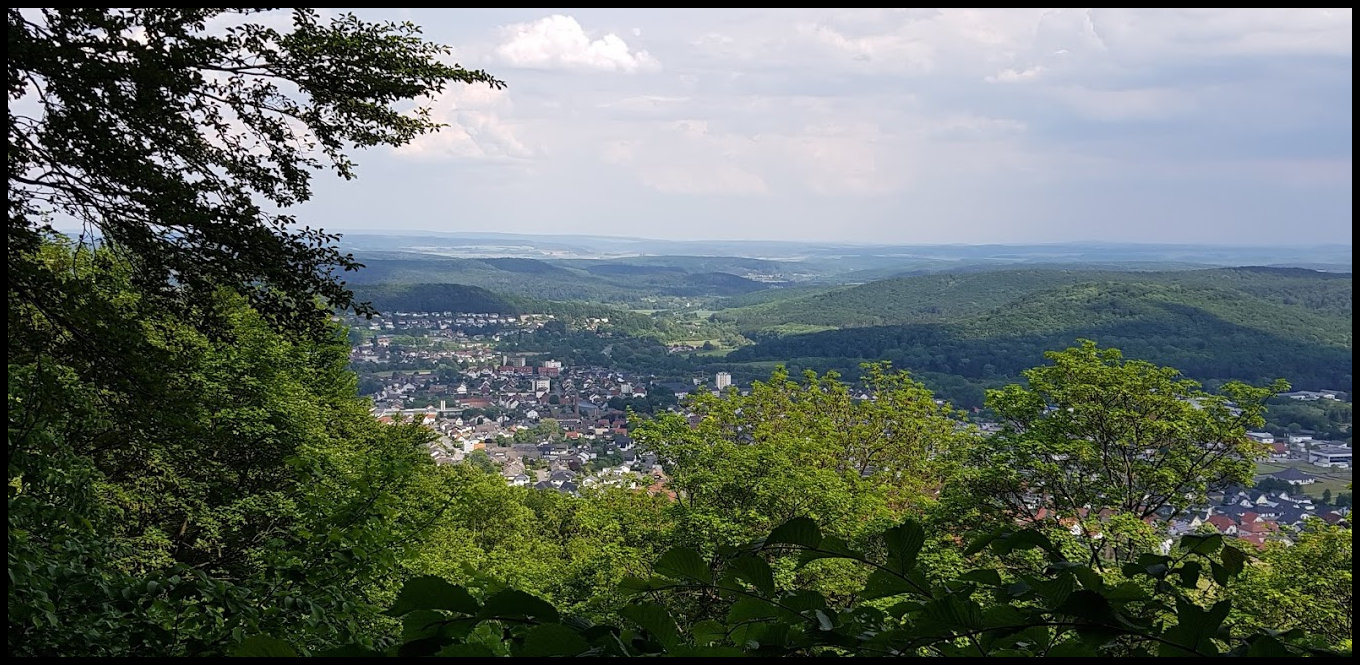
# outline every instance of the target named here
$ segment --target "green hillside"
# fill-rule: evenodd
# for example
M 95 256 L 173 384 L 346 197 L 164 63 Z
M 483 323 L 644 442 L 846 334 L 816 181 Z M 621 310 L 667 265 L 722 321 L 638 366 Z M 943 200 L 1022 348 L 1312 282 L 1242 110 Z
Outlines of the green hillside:
M 707 272 L 723 272 L 735 274 L 760 273 L 771 274 L 803 268 L 800 264 L 737 256 L 709 256 L 657 255 L 655 256 L 635 256 L 617 259 L 576 259 L 556 261 L 558 265 L 569 267 L 620 266 L 652 268 L 674 268 L 686 272 L 698 273 Z
M 690 272 L 681 267 L 603 263 L 568 267 L 542 260 L 519 258 L 492 258 L 470 259 L 394 254 L 389 253 L 376 257 L 364 257 L 365 267 L 349 280 L 355 284 L 449 283 L 471 285 L 509 295 L 554 300 L 586 300 L 619 303 L 634 303 L 657 297 L 720 297 L 754 292 L 768 288 L 767 284 L 726 272 Z
M 1233 295 L 1282 306 L 1299 313 L 1311 312 L 1349 328 L 1351 308 L 1351 274 L 1324 273 L 1298 269 L 1258 268 L 1227 268 L 1185 271 L 1151 272 L 1039 269 L 936 274 L 901 277 L 821 292 L 789 292 L 788 297 L 758 302 L 732 302 L 734 306 L 715 313 L 717 319 L 734 322 L 741 330 L 757 331 L 790 324 L 842 327 L 855 327 L 940 322 L 981 314 L 1026 296 L 1054 288 L 1086 283 L 1160 284 L 1219 289 Z
M 1123 349 L 1128 356 L 1174 366 L 1198 380 L 1240 379 L 1259 382 L 1283 376 L 1299 387 L 1333 387 L 1349 390 L 1351 384 L 1352 338 L 1349 312 L 1321 307 L 1330 298 L 1349 293 L 1350 278 L 1229 271 L 1201 271 L 1204 275 L 1175 274 L 1155 275 L 1142 282 L 1088 282 L 1032 292 L 982 312 L 901 325 L 871 326 L 772 338 L 728 355 L 727 361 L 739 362 L 821 358 L 805 365 L 853 371 L 860 360 L 888 359 L 899 367 L 986 382 L 1015 378 L 1019 371 L 1041 361 L 1043 351 L 1065 346 L 1082 337 Z M 1001 298 L 997 293 L 978 294 L 972 300 L 959 293 L 946 305 L 957 313 Z M 1261 298 L 1240 290 L 1243 284 L 1264 294 Z M 1312 296 L 1295 292 L 1304 288 L 1316 288 Z M 1311 296 L 1312 305 L 1297 301 Z M 1284 280 L 1272 287 L 1262 282 Z
M 371 302 L 381 313 L 402 312 L 424 312 L 441 311 L 480 313 L 519 314 L 521 310 L 514 303 L 490 291 L 479 287 L 459 284 L 387 284 L 361 285 L 354 288 L 357 300 Z

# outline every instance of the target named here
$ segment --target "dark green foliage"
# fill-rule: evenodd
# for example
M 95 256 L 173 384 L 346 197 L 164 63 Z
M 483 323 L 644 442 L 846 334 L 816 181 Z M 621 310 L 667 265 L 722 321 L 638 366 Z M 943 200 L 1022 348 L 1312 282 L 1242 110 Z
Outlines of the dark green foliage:
M 1055 534 L 1075 531 L 1074 539 L 1088 550 L 1088 565 L 1100 569 L 1102 560 L 1125 561 L 1147 550 L 1168 519 L 1207 503 L 1207 492 L 1249 483 L 1265 447 L 1248 439 L 1245 432 L 1260 426 L 1266 398 L 1289 387 L 1283 381 L 1262 389 L 1238 383 L 1226 383 L 1219 394 L 1204 392 L 1196 382 L 1182 378 L 1175 369 L 1123 358 L 1118 349 L 1103 349 L 1086 340 L 1081 346 L 1047 354 L 1049 364 L 1025 371 L 1026 383 L 988 392 L 988 402 L 1003 430 L 976 445 L 965 473 L 945 493 L 964 521 L 989 516 L 1005 524 L 1041 525 Z
M 952 577 L 927 577 L 915 562 L 926 534 L 920 524 L 910 520 L 879 534 L 881 555 L 871 556 L 827 543 L 814 522 L 800 517 L 774 529 L 767 538 L 707 561 L 691 549 L 672 549 L 657 562 L 654 577 L 624 580 L 638 598 L 618 611 L 618 621 L 597 622 L 561 616 L 539 598 L 506 590 L 476 601 L 463 589 L 429 577 L 410 581 L 393 613 L 405 615 L 408 628 L 404 643 L 387 651 L 385 655 L 640 656 L 1087 656 L 1291 656 L 1328 653 L 1302 631 L 1271 632 L 1225 626 L 1233 601 L 1202 601 L 1200 571 L 1212 569 L 1211 588 L 1229 588 L 1242 573 L 1247 556 L 1218 536 L 1186 536 L 1170 555 L 1148 555 L 1123 569 L 1121 581 L 1114 582 L 1064 558 L 1058 548 L 1035 531 L 1000 530 L 974 540 L 968 551 L 988 550 L 1003 561 L 1017 551 L 1037 550 L 1046 564 L 1036 571 L 1021 567 L 977 568 Z M 847 560 L 870 571 L 867 583 L 850 603 L 836 603 L 814 590 L 776 588 L 768 561 L 793 554 L 802 566 L 828 559 Z M 271 655 L 281 646 L 268 640 L 243 644 L 242 655 Z M 696 609 L 677 613 L 676 606 Z
M 1233 268 L 1168 272 L 1127 272 L 1052 270 L 1000 271 L 906 277 L 717 312 L 713 318 L 731 322 L 759 343 L 727 355 L 728 362 L 779 361 L 802 369 L 852 371 L 862 361 L 885 360 L 913 371 L 960 406 L 981 406 L 981 388 L 998 387 L 1041 359 L 1043 352 L 1085 337 L 1123 350 L 1128 356 L 1177 367 L 1187 375 L 1208 383 L 1236 379 L 1260 384 L 1284 375 L 1298 388 L 1348 390 L 1351 383 L 1351 276 L 1296 269 Z M 810 325 L 848 329 L 780 336 L 771 332 Z
M 1350 527 L 1324 524 L 1321 520 L 1310 520 L 1300 532 L 1292 536 L 1293 544 L 1271 543 L 1259 554 L 1260 565 L 1248 566 L 1240 582 L 1222 594 L 1233 601 L 1235 609 L 1230 621 L 1252 629 L 1302 630 L 1325 638 L 1327 643 L 1339 647 L 1349 648 L 1353 630 L 1353 535 Z
M 740 300 L 715 316 L 736 322 L 744 331 L 786 324 L 805 324 L 844 327 L 911 324 L 964 319 L 992 312 L 1005 305 L 1047 292 L 1060 293 L 1073 286 L 1092 284 L 1162 287 L 1180 298 L 1214 298 L 1214 293 L 1229 293 L 1235 297 L 1220 304 L 1232 307 L 1234 302 L 1248 303 L 1252 310 L 1234 322 L 1251 324 L 1253 315 L 1284 309 L 1311 319 L 1317 316 L 1340 319 L 1351 313 L 1351 277 L 1349 273 L 1327 273 L 1301 269 L 1225 268 L 1188 271 L 1141 272 L 1046 269 L 1008 270 L 920 275 L 882 280 L 826 292 L 776 291 L 756 296 L 766 302 L 741 306 Z M 1298 330 L 1287 318 L 1270 317 L 1275 321 Z
M 381 284 L 356 286 L 354 291 L 357 298 L 370 303 L 378 312 L 390 315 L 395 312 L 436 312 L 491 313 L 517 315 L 522 311 L 514 303 L 480 287 L 457 284 Z
M 1039 294 L 1001 308 L 989 315 L 957 323 L 858 328 L 771 339 L 733 352 L 725 360 L 732 362 L 824 357 L 826 368 L 852 367 L 862 359 L 884 359 L 916 371 L 954 375 L 978 382 L 1009 381 L 1041 358 L 1044 350 L 1069 344 L 1075 338 L 1088 338 L 1123 350 L 1128 356 L 1174 366 L 1201 381 L 1236 379 L 1260 384 L 1285 375 L 1298 387 L 1349 389 L 1350 369 L 1349 315 L 1340 324 L 1315 316 L 1307 331 L 1289 332 L 1289 328 L 1247 322 L 1250 301 L 1236 301 L 1244 310 L 1228 320 L 1205 305 L 1185 304 L 1159 287 L 1089 286 Z M 1238 297 L 1223 292 L 1214 296 L 1224 304 Z M 1272 315 L 1280 320 L 1295 316 L 1279 310 Z
M 348 14 L 324 21 L 315 10 L 293 9 L 290 29 L 282 31 L 251 20 L 258 10 L 150 8 L 122 9 L 8 9 L 9 143 L 7 157 L 9 190 L 8 271 L 11 296 L 42 304 L 49 288 L 26 260 L 50 232 L 53 214 L 76 219 L 102 243 L 119 248 L 137 260 L 139 288 L 162 293 L 177 284 L 200 292 L 225 284 L 242 290 L 269 321 L 324 334 L 325 311 L 316 306 L 364 311 L 336 274 L 361 266 L 334 246 L 337 236 L 309 227 L 298 228 L 293 217 L 276 212 L 310 199 L 312 172 L 329 167 L 345 179 L 355 177 L 346 149 L 403 144 L 438 127 L 425 110 L 406 111 L 408 101 L 440 92 L 449 82 L 504 85 L 489 75 L 442 62 L 450 49 L 422 40 L 414 24 L 365 23 Z M 231 27 L 210 32 L 204 27 L 215 20 Z
M 385 599 L 401 553 L 446 504 L 448 489 L 422 447 L 429 434 L 413 426 L 383 426 L 371 418 L 346 369 L 347 345 L 337 330 L 327 342 L 282 337 L 238 296 L 223 288 L 203 302 L 227 322 L 226 341 L 210 338 L 179 321 L 179 314 L 134 288 L 132 263 L 107 250 L 74 254 L 68 246 L 50 245 L 30 260 L 44 267 L 57 289 L 46 297 L 60 305 L 60 319 L 12 298 L 9 310 L 9 654 L 14 655 L 180 655 L 221 653 L 244 633 L 264 631 L 287 637 L 294 645 L 330 644 L 369 631 L 382 635 L 374 604 Z
M 464 259 L 425 256 L 394 258 L 365 258 L 366 269 L 356 274 L 353 280 L 357 283 L 455 283 L 473 285 L 518 297 L 554 300 L 582 300 L 618 303 L 642 303 L 657 297 L 727 296 L 758 291 L 768 288 L 767 284 L 724 272 L 689 271 L 678 268 L 606 264 L 573 268 L 572 262 L 564 262 L 565 266 L 535 259 L 507 258 Z

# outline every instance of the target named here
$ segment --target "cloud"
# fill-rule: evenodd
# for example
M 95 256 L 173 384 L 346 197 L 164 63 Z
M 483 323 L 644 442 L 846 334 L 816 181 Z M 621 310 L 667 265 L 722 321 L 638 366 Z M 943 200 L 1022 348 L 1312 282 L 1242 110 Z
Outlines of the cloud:
M 763 177 L 752 168 L 749 153 L 742 144 L 750 140 L 735 135 L 711 133 L 707 121 L 687 119 L 664 123 L 660 127 L 650 123 L 637 126 L 639 137 L 607 142 L 600 154 L 606 162 L 627 167 L 645 186 L 663 193 L 700 195 L 762 195 L 770 193 L 770 186 Z
M 1074 86 L 1052 88 L 1051 95 L 1083 117 L 1105 121 L 1131 121 L 1164 118 L 1188 112 L 1194 108 L 1194 99 L 1185 91 L 1168 88 L 1148 88 L 1105 90 Z
M 496 49 L 497 56 L 506 63 L 518 67 L 631 73 L 658 70 L 661 64 L 645 50 L 631 49 L 623 39 L 611 32 L 593 41 L 574 17 L 563 15 L 551 15 L 535 21 L 510 25 L 504 28 L 505 41 Z
M 431 120 L 447 125 L 437 132 L 421 136 L 409 143 L 394 150 L 400 157 L 428 160 L 471 159 L 493 161 L 521 160 L 533 156 L 535 152 L 519 137 L 517 128 L 503 117 L 513 109 L 507 92 L 478 85 L 454 85 L 436 99 L 425 104 L 431 108 Z
M 1350 14 L 1339 10 L 918 10 L 702 10 L 661 12 L 580 10 L 572 16 L 546 16 L 542 9 L 451 16 L 444 33 L 429 25 L 431 38 L 458 45 L 462 62 L 504 74 L 510 93 L 463 88 L 438 99 L 434 116 L 451 127 L 401 151 L 402 160 L 382 172 L 394 190 L 428 182 L 435 198 L 454 192 L 463 200 L 480 202 L 503 230 L 630 233 L 639 219 L 665 220 L 658 233 L 762 237 L 860 236 L 937 241 L 1096 238 L 1107 223 L 1132 240 L 1258 237 L 1262 242 L 1292 238 L 1282 220 L 1310 213 L 1309 237 L 1350 239 L 1351 113 Z M 412 218 L 426 218 L 434 208 L 412 193 Z M 1166 223 L 1144 223 L 1149 213 Z
M 1044 72 L 1045 68 L 1040 65 L 1030 67 L 1021 69 L 1016 69 L 1012 68 L 1004 69 L 993 75 L 986 76 L 984 80 L 994 83 L 1014 83 L 1035 80 Z

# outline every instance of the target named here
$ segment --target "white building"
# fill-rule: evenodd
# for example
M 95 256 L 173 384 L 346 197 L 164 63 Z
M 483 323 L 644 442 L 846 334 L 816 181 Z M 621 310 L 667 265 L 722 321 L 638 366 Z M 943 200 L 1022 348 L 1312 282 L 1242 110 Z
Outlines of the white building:
M 1322 444 L 1315 446 L 1309 453 L 1309 461 L 1316 466 L 1348 468 L 1352 462 L 1352 448 L 1343 446 Z
M 718 372 L 715 376 L 715 385 L 718 390 L 722 390 L 732 385 L 730 372 Z

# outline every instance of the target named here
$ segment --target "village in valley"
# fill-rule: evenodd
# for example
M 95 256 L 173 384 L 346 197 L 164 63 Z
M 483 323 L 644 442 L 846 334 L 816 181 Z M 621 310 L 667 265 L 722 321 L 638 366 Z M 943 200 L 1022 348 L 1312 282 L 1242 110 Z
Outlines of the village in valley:
M 629 412 L 680 411 L 696 423 L 698 418 L 684 409 L 683 397 L 699 390 L 722 391 L 734 385 L 727 372 L 675 380 L 599 366 L 571 366 L 544 353 L 503 351 L 504 342 L 538 330 L 557 317 L 549 315 L 447 312 L 395 312 L 388 316 L 353 322 L 351 366 L 360 375 L 360 392 L 372 398 L 374 416 L 384 422 L 415 421 L 438 434 L 429 445 L 431 457 L 439 464 L 475 464 L 502 476 L 509 485 L 573 494 L 595 487 L 609 486 L 671 495 L 663 466 L 654 454 L 639 450 L 629 435 Z M 1351 445 L 1317 439 L 1310 433 L 1248 432 L 1249 438 L 1271 449 L 1270 457 L 1259 465 L 1255 486 L 1211 493 L 1210 504 L 1178 515 L 1166 514 L 1169 538 L 1195 532 L 1218 532 L 1260 546 L 1271 540 L 1285 541 L 1310 518 L 1335 523 L 1350 518 Z M 1349 399 L 1349 395 L 1332 391 L 1298 391 L 1281 396 L 1300 401 Z M 975 420 L 982 436 L 999 429 L 993 422 Z M 594 331 L 608 321 L 593 319 L 573 323 Z
M 538 329 L 553 316 L 446 313 L 401 313 L 368 325 L 376 334 L 352 350 L 352 364 L 361 376 L 361 390 L 369 388 L 376 417 L 383 422 L 416 421 L 438 433 L 430 445 L 431 456 L 440 464 L 478 463 L 502 475 L 508 484 L 573 494 L 591 486 L 614 486 L 665 493 L 665 476 L 654 454 L 639 453 L 628 434 L 627 407 L 643 399 L 673 405 L 693 386 L 658 385 L 650 378 L 601 367 L 572 367 L 550 358 L 498 352 L 496 348 L 503 336 Z

